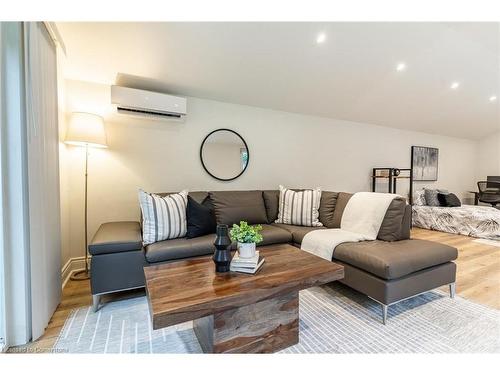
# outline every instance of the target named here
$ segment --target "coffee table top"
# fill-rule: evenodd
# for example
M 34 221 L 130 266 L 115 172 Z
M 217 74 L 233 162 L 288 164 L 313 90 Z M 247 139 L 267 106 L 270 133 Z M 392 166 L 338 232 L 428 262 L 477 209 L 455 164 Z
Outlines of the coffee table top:
M 231 272 L 220 274 L 215 273 L 215 266 L 210 256 L 145 267 L 146 288 L 154 329 L 157 329 L 214 314 L 214 313 L 258 302 L 277 295 L 320 285 L 343 278 L 344 274 L 343 266 L 318 257 L 287 244 L 258 247 L 261 255 L 267 260 L 257 274 L 253 275 Z

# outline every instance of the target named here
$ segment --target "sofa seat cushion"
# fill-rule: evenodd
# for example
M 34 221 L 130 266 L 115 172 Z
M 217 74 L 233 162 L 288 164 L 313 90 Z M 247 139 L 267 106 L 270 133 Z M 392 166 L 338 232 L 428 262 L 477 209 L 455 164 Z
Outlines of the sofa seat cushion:
M 213 244 L 216 237 L 215 233 L 206 235 L 194 238 L 189 238 L 185 237 L 157 242 L 146 246 L 145 249 L 145 255 L 148 262 L 151 263 L 161 262 L 199 256 L 211 254 L 214 252 L 214 248 Z
M 310 227 L 300 226 L 285 224 L 280 224 L 276 223 L 271 225 L 278 227 L 287 231 L 291 234 L 293 243 L 300 245 L 305 235 L 310 232 L 315 230 L 319 230 L 326 229 L 325 227 Z
M 208 234 L 208 235 L 192 238 L 185 237 L 157 242 L 146 246 L 145 253 L 146 258 L 149 263 L 155 263 L 213 254 L 214 250 L 213 244 L 216 238 L 216 234 Z M 276 227 L 272 225 L 263 224 L 261 233 L 263 237 L 263 241 L 257 245 L 260 246 L 282 243 L 289 243 L 293 240 L 291 233 L 281 228 Z M 238 244 L 232 243 L 232 249 L 235 250 Z
M 261 246 L 280 243 L 292 243 L 292 234 L 288 231 L 284 229 L 274 225 L 262 224 L 262 229 L 261 233 L 263 237 L 263 241 L 257 245 Z
M 378 240 L 353 243 L 345 243 L 337 246 L 333 255 L 333 260 L 338 260 L 382 278 L 388 280 L 400 278 L 421 270 L 455 260 L 458 254 L 455 248 L 439 243 L 423 240 L 418 240 L 404 240 L 392 242 L 387 242 Z

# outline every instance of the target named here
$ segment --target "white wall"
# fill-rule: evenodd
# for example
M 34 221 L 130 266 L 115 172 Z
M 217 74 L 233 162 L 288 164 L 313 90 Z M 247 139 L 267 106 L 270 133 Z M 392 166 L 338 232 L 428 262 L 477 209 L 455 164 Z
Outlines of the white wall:
M 487 175 L 494 176 L 500 176 L 500 131 L 479 141 L 478 146 L 478 157 L 477 180 L 486 180 Z
M 164 122 L 114 115 L 110 105 L 109 86 L 75 81 L 66 81 L 66 111 L 87 111 L 103 115 L 106 120 L 109 148 L 91 150 L 89 177 L 89 232 L 90 238 L 102 222 L 117 220 L 137 220 L 139 213 L 137 198 L 137 187 L 153 192 L 181 190 L 276 189 L 280 183 L 291 187 L 320 187 L 336 191 L 355 191 L 370 190 L 370 169 L 377 166 L 410 167 L 410 145 L 439 147 L 439 182 L 426 184 L 449 189 L 462 196 L 475 185 L 476 142 L 461 139 L 426 134 L 351 122 L 296 114 L 193 98 L 188 98 L 188 115 L 185 123 Z M 231 182 L 220 182 L 210 177 L 203 169 L 199 159 L 199 147 L 204 137 L 211 131 L 218 128 L 230 128 L 241 134 L 249 146 L 250 160 L 248 169 L 240 178 Z M 83 178 L 84 149 L 64 145 L 67 168 L 61 191 L 67 191 L 69 203 L 68 225 L 71 248 L 64 252 L 65 256 L 81 256 L 83 247 Z

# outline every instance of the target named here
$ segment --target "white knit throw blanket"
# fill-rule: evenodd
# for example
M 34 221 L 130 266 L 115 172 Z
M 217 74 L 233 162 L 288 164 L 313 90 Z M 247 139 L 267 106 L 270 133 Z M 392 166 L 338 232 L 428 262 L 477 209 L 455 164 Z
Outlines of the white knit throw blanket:
M 301 245 L 301 249 L 328 260 L 332 260 L 333 253 L 335 249 L 339 244 L 347 242 L 356 242 L 376 239 L 384 217 L 390 204 L 398 195 L 394 194 L 363 192 L 359 192 L 354 194 L 347 203 L 342 216 L 340 229 L 329 229 L 312 231 L 305 235 Z

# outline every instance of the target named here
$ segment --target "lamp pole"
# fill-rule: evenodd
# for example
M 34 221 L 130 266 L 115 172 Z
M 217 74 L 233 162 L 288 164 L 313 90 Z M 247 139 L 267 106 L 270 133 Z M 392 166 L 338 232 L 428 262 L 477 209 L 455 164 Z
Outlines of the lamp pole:
M 88 142 L 85 145 L 85 174 L 84 197 L 84 204 L 85 208 L 84 217 L 84 226 L 85 248 L 85 269 L 74 273 L 70 278 L 72 280 L 86 280 L 90 278 L 88 263 L 88 208 L 87 210 L 88 202 L 87 195 L 88 189 L 88 153 L 89 155 L 88 146 Z

